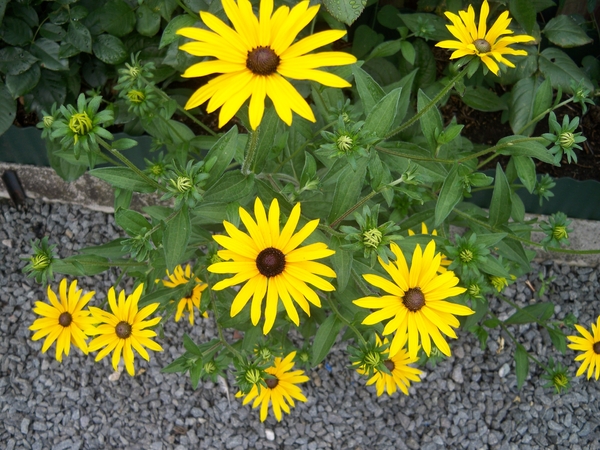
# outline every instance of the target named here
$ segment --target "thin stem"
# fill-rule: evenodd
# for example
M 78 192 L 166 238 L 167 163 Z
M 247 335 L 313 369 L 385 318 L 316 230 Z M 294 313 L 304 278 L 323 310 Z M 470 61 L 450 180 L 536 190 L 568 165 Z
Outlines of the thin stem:
M 456 74 L 440 92 L 426 105 L 409 120 L 386 135 L 384 139 L 386 140 L 390 138 L 413 125 L 417 121 L 427 112 L 439 102 L 455 85 L 458 81 L 466 75 L 467 69 L 465 68 Z
M 334 314 L 347 326 L 351 329 L 363 345 L 367 345 L 367 342 L 362 335 L 354 325 L 347 319 L 341 314 L 334 302 L 330 297 L 330 295 L 326 295 L 326 298 L 331 309 Z
M 532 119 L 519 129 L 516 134 L 519 135 L 523 133 L 528 127 L 536 123 L 540 120 L 545 116 L 554 110 L 559 108 L 573 101 L 573 98 L 570 98 L 552 107 L 545 110 Z
M 197 19 L 198 19 L 199 15 L 200 14 L 196 13 L 184 4 L 181 0 L 177 0 L 177 4 L 188 14 Z
M 118 159 L 126 166 L 132 170 L 137 175 L 150 185 L 159 190 L 166 191 L 164 187 L 151 178 L 142 171 L 120 152 L 114 148 L 101 138 L 98 136 L 96 136 L 97 141 L 107 150 Z
M 247 154 L 242 166 L 241 173 L 246 176 L 253 172 L 252 171 L 251 167 L 254 161 L 255 156 L 258 145 L 259 136 L 260 130 L 260 126 L 255 130 L 250 131 L 250 138 L 247 145 Z

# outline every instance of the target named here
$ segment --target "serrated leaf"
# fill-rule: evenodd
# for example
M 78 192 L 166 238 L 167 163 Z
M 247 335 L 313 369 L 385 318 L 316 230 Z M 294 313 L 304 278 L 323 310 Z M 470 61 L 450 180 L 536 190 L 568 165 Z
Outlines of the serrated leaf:
M 167 25 L 164 30 L 160 41 L 159 48 L 160 49 L 178 40 L 180 36 L 176 34 L 176 31 L 182 28 L 186 27 L 190 27 L 195 24 L 197 20 L 189 15 L 185 14 L 174 17 Z
M 493 190 L 489 213 L 489 222 L 492 227 L 497 227 L 506 223 L 510 217 L 511 210 L 510 207 L 510 186 L 501 165 L 498 162 L 496 169 L 494 189 Z
M 130 169 L 126 167 L 108 167 L 104 168 L 97 168 L 89 171 L 90 174 L 107 182 L 113 186 L 118 188 L 127 189 L 137 192 L 149 193 L 153 192 L 157 189 L 150 185 L 143 179 Z
M 331 15 L 340 21 L 350 26 L 360 15 L 368 2 L 365 0 L 324 0 L 323 3 Z
M 173 218 L 166 224 L 163 235 L 163 245 L 166 265 L 169 272 L 173 273 L 176 265 L 181 263 L 187 248 L 191 233 L 191 224 L 187 206 L 184 205 Z
M 107 34 L 103 34 L 95 37 L 93 48 L 94 55 L 103 62 L 109 64 L 114 65 L 122 63 L 128 56 L 127 51 L 122 41 L 117 37 Z
M 60 46 L 55 42 L 45 38 L 40 38 L 31 45 L 30 50 L 33 55 L 40 60 L 40 67 L 57 71 L 64 70 L 68 70 L 69 66 L 69 62 L 68 59 L 62 59 L 59 55 Z
M 312 347 L 312 353 L 311 366 L 314 367 L 323 361 L 329 352 L 335 341 L 337 336 L 343 325 L 341 321 L 337 319 L 336 314 L 331 314 L 319 327 L 316 333 Z
M 593 41 L 582 29 L 572 17 L 562 14 L 551 19 L 544 28 L 543 32 L 552 43 L 560 47 L 567 48 L 585 45 Z
M 352 66 L 352 71 L 355 80 L 356 86 L 366 114 L 370 113 L 378 102 L 385 96 L 385 92 L 373 78 L 369 74 L 359 67 L 355 65 Z
M 458 165 L 454 164 L 443 183 L 435 208 L 435 214 L 434 227 L 439 227 L 463 196 L 463 190 L 458 172 Z
M 0 136 L 10 127 L 14 120 L 16 116 L 16 103 L 13 99 L 8 89 L 0 81 Z
M 368 158 L 361 158 L 357 162 L 355 171 L 349 164 L 344 168 L 338 178 L 335 187 L 331 208 L 329 215 L 329 223 L 333 222 L 355 204 L 361 192 L 365 180 L 368 161 Z
M 529 361 L 526 349 L 521 344 L 517 344 L 517 347 L 515 351 L 515 357 L 517 384 L 517 389 L 521 388 L 529 372 Z

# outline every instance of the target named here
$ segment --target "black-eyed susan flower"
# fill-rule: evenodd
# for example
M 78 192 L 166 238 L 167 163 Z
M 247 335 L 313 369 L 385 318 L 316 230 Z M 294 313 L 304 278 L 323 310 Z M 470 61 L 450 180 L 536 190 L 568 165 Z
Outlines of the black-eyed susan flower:
M 208 271 L 221 274 L 236 274 L 232 277 L 218 282 L 211 289 L 220 290 L 245 282 L 244 286 L 238 292 L 231 306 L 230 313 L 231 317 L 236 316 L 252 298 L 250 316 L 253 325 L 257 325 L 261 317 L 263 306 L 263 300 L 266 294 L 266 303 L 264 309 L 265 320 L 263 329 L 264 335 L 270 331 L 276 318 L 280 298 L 290 319 L 298 326 L 299 318 L 294 302 L 298 304 L 306 314 L 310 315 L 309 302 L 317 307 L 321 306 L 319 297 L 309 284 L 323 291 L 334 291 L 334 286 L 320 276 L 335 277 L 335 272 L 327 266 L 314 260 L 324 258 L 335 253 L 325 243 L 319 242 L 301 247 L 298 246 L 312 234 L 318 225 L 319 219 L 310 221 L 296 233 L 294 233 L 300 217 L 301 208 L 299 203 L 294 206 L 284 227 L 280 230 L 280 211 L 277 199 L 273 199 L 267 216 L 261 199 L 257 198 L 254 205 L 255 221 L 245 209 L 239 208 L 240 217 L 249 234 L 244 233 L 227 221 L 222 222 L 229 236 L 215 235 L 214 240 L 226 249 L 218 251 L 218 256 L 226 261 L 209 265 Z
M 514 69 L 514 64 L 502 55 L 524 56 L 528 53 L 524 50 L 516 50 L 510 47 L 511 44 L 535 41 L 534 37 L 527 35 L 520 35 L 508 36 L 513 34 L 512 30 L 508 29 L 511 19 L 507 10 L 502 13 L 491 27 L 487 29 L 487 20 L 489 12 L 488 0 L 484 0 L 480 12 L 478 26 L 475 21 L 475 13 L 472 5 L 469 6 L 467 11 L 459 11 L 459 15 L 448 12 L 444 13 L 453 24 L 446 26 L 452 35 L 458 39 L 441 41 L 435 46 L 455 50 L 449 58 L 454 59 L 469 55 L 474 55 L 480 58 L 490 71 L 498 75 L 500 68 L 497 63 L 501 63 Z
M 574 350 L 583 352 L 574 359 L 582 362 L 575 376 L 579 376 L 583 374 L 587 367 L 587 379 L 590 379 L 593 373 L 596 380 L 600 379 L 600 315 L 595 323 L 591 323 L 592 333 L 588 332 L 585 328 L 577 324 L 574 325 L 581 336 L 566 336 L 572 343 L 567 346 Z
M 271 405 L 277 421 L 281 421 L 282 417 L 282 410 L 288 414 L 290 413 L 290 406 L 295 407 L 294 399 L 305 403 L 307 400 L 303 394 L 301 389 L 298 385 L 309 380 L 304 371 L 300 370 L 292 371 L 296 352 L 292 352 L 283 359 L 280 357 L 276 357 L 272 366 L 265 369 L 265 372 L 272 376 L 262 381 L 266 384 L 256 383 L 245 397 L 243 401 L 243 406 L 254 400 L 252 407 L 257 408 L 260 404 L 260 419 L 263 423 L 267 417 L 269 405 Z M 240 391 L 235 395 L 238 397 L 245 395 Z
M 258 17 L 254 14 L 250 0 L 222 0 L 223 8 L 233 27 L 232 28 L 210 13 L 202 11 L 200 15 L 204 23 L 211 31 L 198 28 L 181 28 L 176 33 L 194 40 L 181 46 L 181 50 L 196 56 L 206 56 L 217 58 L 191 65 L 184 73 L 183 77 L 200 77 L 217 73 L 221 74 L 204 85 L 193 94 L 185 105 L 186 109 L 194 108 L 209 100 L 207 111 L 212 112 L 220 107 L 219 127 L 223 126 L 234 116 L 245 101 L 250 97 L 249 110 L 250 125 L 255 130 L 262 120 L 266 95 L 272 100 L 277 114 L 286 124 L 292 125 L 292 110 L 309 121 L 316 121 L 313 112 L 304 99 L 286 78 L 315 81 L 327 86 L 341 88 L 351 86 L 345 80 L 333 74 L 316 69 L 320 67 L 346 65 L 356 62 L 356 57 L 344 52 L 324 52 L 316 54 L 307 53 L 340 39 L 347 33 L 343 30 L 328 30 L 311 35 L 292 44 L 299 32 L 313 20 L 319 9 L 319 5 L 309 7 L 309 1 L 302 1 L 292 8 L 281 6 L 273 14 L 273 0 L 261 0 Z
M 140 284 L 131 295 L 126 297 L 124 289 L 119 292 L 118 301 L 114 286 L 108 291 L 108 301 L 111 313 L 95 307 L 90 307 L 90 311 L 97 326 L 87 328 L 87 334 L 98 336 L 90 342 L 88 347 L 90 352 L 102 349 L 94 360 L 99 361 L 112 352 L 112 366 L 116 371 L 122 354 L 126 369 L 130 376 L 134 376 L 134 350 L 148 362 L 149 355 L 145 347 L 155 351 L 163 351 L 162 347 L 151 339 L 157 335 L 153 330 L 147 329 L 156 325 L 162 318 L 158 317 L 148 320 L 144 320 L 158 308 L 159 303 L 153 303 L 139 310 L 138 303 L 143 290 L 143 284 Z
M 453 338 L 457 337 L 452 327 L 459 327 L 459 322 L 454 315 L 469 315 L 475 312 L 468 307 L 443 300 L 465 292 L 465 288 L 456 286 L 459 280 L 451 270 L 438 275 L 442 254 L 436 252 L 435 241 L 431 240 L 423 252 L 419 244 L 414 250 L 410 270 L 401 249 L 393 242 L 390 248 L 397 260 L 388 264 L 379 258 L 380 265 L 391 277 L 393 281 L 374 274 L 362 275 L 366 281 L 388 293 L 380 297 L 370 296 L 358 299 L 353 302 L 360 307 L 377 310 L 366 317 L 362 323 L 366 325 L 373 325 L 388 319 L 383 331 L 383 336 L 396 332 L 389 349 L 390 354 L 395 355 L 408 341 L 408 352 L 411 358 L 417 355 L 420 341 L 425 352 L 429 357 L 431 350 L 431 338 L 442 353 L 450 357 L 450 348 L 442 333 Z
M 442 253 L 442 258 L 440 262 L 440 266 L 438 269 L 438 273 L 443 273 L 447 271 L 447 267 L 453 262 L 450 260 Z M 421 234 L 428 235 L 429 233 L 427 225 L 423 221 L 421 224 Z M 415 232 L 408 228 L 408 236 L 414 236 Z M 438 235 L 437 230 L 433 229 L 430 235 L 436 236 Z
M 198 277 L 194 277 L 193 283 L 189 282 L 192 278 L 191 268 L 188 263 L 184 271 L 181 265 L 176 266 L 172 274 L 167 269 L 166 274 L 169 280 L 162 280 L 163 285 L 170 288 L 174 288 L 178 286 L 190 283 L 189 290 L 178 302 L 175 317 L 175 322 L 179 322 L 186 308 L 189 314 L 189 321 L 192 326 L 194 323 L 194 307 L 200 309 L 201 293 L 206 289 L 207 284 L 202 282 Z M 203 317 L 208 317 L 208 313 L 204 312 Z
M 390 357 L 388 349 L 383 350 L 381 355 L 388 355 L 383 363 L 390 373 L 389 374 L 382 370 L 375 368 L 371 377 L 366 384 L 367 386 L 375 384 L 377 396 L 381 396 L 385 392 L 390 396 L 396 392 L 398 388 L 406 395 L 409 395 L 408 388 L 411 382 L 420 382 L 420 375 L 422 371 L 413 367 L 409 366 L 409 364 L 416 362 L 418 357 L 410 357 L 403 347 L 397 353 Z M 382 343 L 380 338 L 377 335 L 377 345 L 387 345 L 389 342 L 386 337 Z M 368 372 L 362 367 L 358 367 L 357 372 L 363 376 Z
M 55 356 L 58 362 L 62 362 L 62 354 L 69 355 L 71 344 L 80 349 L 87 355 L 88 347 L 86 341 L 88 334 L 86 330 L 95 322 L 88 311 L 83 309 L 96 292 L 92 291 L 82 296 L 82 290 L 78 290 L 76 279 L 71 283 L 67 292 L 67 280 L 63 279 L 59 286 L 59 299 L 49 285 L 47 293 L 50 304 L 40 301 L 36 302 L 33 311 L 41 317 L 35 320 L 29 329 L 36 332 L 31 339 L 36 341 L 42 338 L 46 338 L 42 347 L 42 353 L 46 352 L 51 345 L 56 341 L 56 351 Z

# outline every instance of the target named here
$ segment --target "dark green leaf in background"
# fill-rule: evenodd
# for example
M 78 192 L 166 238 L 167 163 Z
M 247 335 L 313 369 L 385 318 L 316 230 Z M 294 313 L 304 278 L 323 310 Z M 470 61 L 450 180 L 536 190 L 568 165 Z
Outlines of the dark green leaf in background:
M 54 41 L 60 41 L 64 39 L 66 35 L 66 31 L 61 27 L 57 25 L 53 24 L 49 22 L 45 22 L 41 27 L 39 32 L 41 36 L 47 39 Z
M 0 135 L 4 133 L 12 124 L 16 116 L 16 103 L 13 99 L 7 87 L 0 82 Z
M 581 46 L 592 42 L 593 41 L 570 16 L 564 15 L 559 15 L 551 19 L 544 28 L 543 32 L 550 41 L 554 44 L 564 48 Z
M 473 86 L 468 86 L 463 94 L 462 99 L 465 104 L 476 110 L 487 112 L 492 112 L 506 110 L 507 106 L 506 102 L 493 91 L 483 87 Z
M 335 185 L 334 195 L 331 208 L 329 215 L 329 223 L 333 222 L 355 204 L 360 194 L 366 175 L 368 160 L 367 158 L 361 158 L 357 162 L 355 171 L 349 164 L 344 168 L 339 176 Z
M 195 24 L 197 20 L 186 13 L 185 15 L 180 15 L 173 18 L 164 29 L 160 42 L 159 49 L 160 49 L 178 40 L 180 36 L 175 33 L 181 28 L 190 27 Z
M 215 144 L 211 148 L 205 157 L 205 161 L 209 161 L 216 156 L 217 160 L 211 168 L 209 172 L 210 176 L 205 186 L 207 189 L 217 182 L 231 162 L 235 154 L 237 148 L 238 134 L 237 127 L 232 127 L 227 133 L 223 134 Z
M 360 15 L 367 4 L 367 0 L 324 0 L 323 2 L 327 10 L 332 16 L 350 26 Z
M 398 105 L 402 91 L 402 87 L 400 87 L 395 89 L 386 95 L 378 102 L 367 116 L 362 130 L 372 133 L 376 136 L 383 139 L 390 130 L 395 120 L 398 109 Z
M 21 74 L 17 75 L 6 75 L 6 85 L 14 99 L 25 94 L 32 90 L 36 86 L 40 79 L 40 67 L 38 64 L 34 64 L 27 70 Z
M 136 29 L 141 35 L 146 36 L 154 36 L 158 32 L 160 28 L 161 16 L 158 12 L 154 11 L 146 5 L 142 4 L 141 6 L 137 8 L 136 13 L 137 20 L 136 25 Z
M 546 77 L 551 79 L 552 87 L 556 89 L 560 87 L 565 93 L 572 94 L 573 90 L 571 86 L 571 82 L 577 84 L 582 83 L 585 88 L 593 91 L 594 87 L 590 80 L 586 76 L 584 71 L 578 67 L 568 55 L 559 49 L 554 47 L 549 47 L 542 51 L 539 57 L 539 69 Z
M 363 104 L 364 110 L 366 114 L 370 113 L 376 104 L 385 96 L 385 92 L 373 78 L 369 74 L 359 67 L 353 64 L 352 70 L 359 95 Z
M 507 222 L 511 213 L 510 204 L 510 186 L 503 170 L 499 162 L 496 167 L 495 182 L 490 205 L 489 218 L 489 222 L 492 227 L 496 227 Z
M 50 111 L 52 103 L 63 104 L 66 97 L 66 82 L 59 72 L 52 71 L 45 69 L 41 69 L 39 81 L 33 90 L 29 93 L 27 97 L 31 97 L 31 107 L 39 113 L 43 110 Z
M 31 45 L 30 50 L 32 54 L 40 60 L 40 67 L 52 70 L 68 70 L 69 66 L 69 62 L 68 59 L 64 59 L 59 56 L 59 44 L 51 40 L 44 38 L 40 38 Z
M 77 49 L 82 52 L 91 53 L 92 51 L 92 40 L 91 35 L 87 27 L 82 23 L 78 21 L 71 21 L 69 24 L 65 41 L 67 42 Z
M 103 34 L 95 37 L 93 48 L 94 55 L 104 63 L 114 65 L 122 63 L 128 56 L 127 51 L 123 43 L 119 38 L 109 34 Z
M 442 186 L 435 208 L 435 219 L 434 226 L 437 227 L 443 222 L 463 196 L 463 190 L 458 172 L 459 165 L 454 164 L 450 170 Z
M 509 0 L 509 8 L 510 12 L 519 24 L 525 30 L 527 34 L 531 35 L 536 21 L 536 10 L 531 0 Z
M 109 34 L 119 37 L 124 36 L 132 32 L 136 24 L 136 17 L 134 12 L 130 6 L 123 0 L 109 0 L 98 12 L 102 28 Z
M 319 327 L 316 333 L 312 347 L 312 355 L 311 366 L 315 366 L 322 362 L 329 352 L 335 341 L 337 336 L 343 325 L 341 321 L 337 319 L 336 314 L 331 314 Z
M 16 47 L 9 47 L 0 49 L 0 72 L 12 75 L 18 75 L 28 70 L 37 60 L 37 58 L 27 51 Z
M 441 114 L 436 107 L 431 107 L 421 116 L 420 121 L 421 128 L 431 151 L 436 150 L 437 144 L 436 136 L 443 130 L 443 126 Z M 422 90 L 418 90 L 417 108 L 420 113 L 423 109 L 423 108 L 431 104 L 431 100 Z
M 11 16 L 6 16 L 0 28 L 0 36 L 3 41 L 10 45 L 19 46 L 24 46 L 29 42 L 30 42 L 33 36 L 33 31 L 24 21 Z

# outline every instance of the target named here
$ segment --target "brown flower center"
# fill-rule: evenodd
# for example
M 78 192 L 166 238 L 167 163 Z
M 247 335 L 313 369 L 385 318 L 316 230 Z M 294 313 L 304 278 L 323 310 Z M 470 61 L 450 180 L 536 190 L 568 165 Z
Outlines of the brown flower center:
M 132 326 L 128 323 L 124 321 L 121 321 L 116 325 L 115 330 L 116 333 L 119 338 L 123 339 L 127 339 L 132 333 Z
M 268 247 L 260 252 L 256 259 L 256 264 L 258 269 L 261 274 L 267 277 L 272 277 L 282 273 L 285 267 L 285 256 L 280 250 L 272 247 Z
M 247 68 L 255 74 L 260 75 L 269 75 L 275 72 L 280 62 L 279 56 L 269 47 L 259 46 L 248 52 L 246 64 Z
M 593 343 L 593 350 L 596 354 L 600 355 L 600 341 Z
M 387 359 L 389 360 L 384 361 L 384 364 L 387 369 L 391 372 L 395 369 L 395 363 L 391 360 Z
M 278 381 L 280 381 L 276 378 L 269 378 L 265 380 L 265 382 L 268 388 L 273 389 L 278 385 Z
M 425 304 L 425 297 L 421 291 L 422 290 L 418 287 L 414 288 L 410 288 L 405 294 L 402 301 L 405 306 L 409 311 L 414 312 L 419 311 Z
M 64 312 L 60 314 L 59 319 L 59 324 L 64 327 L 68 327 L 72 322 L 72 315 L 68 312 Z
M 489 42 L 488 42 L 484 39 L 478 39 L 473 42 L 473 43 L 477 51 L 481 53 L 486 53 L 490 51 L 491 51 L 491 46 Z

